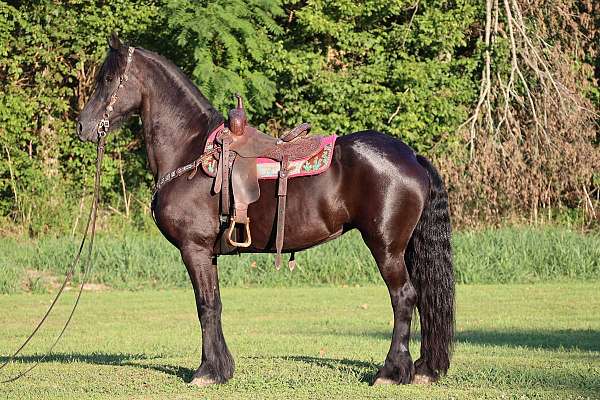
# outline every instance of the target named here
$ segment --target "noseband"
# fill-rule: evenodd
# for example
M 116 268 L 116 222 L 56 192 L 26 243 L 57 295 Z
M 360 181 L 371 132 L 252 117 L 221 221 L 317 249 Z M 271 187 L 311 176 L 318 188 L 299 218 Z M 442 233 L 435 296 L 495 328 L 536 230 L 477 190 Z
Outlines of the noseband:
M 131 46 L 128 49 L 127 59 L 125 69 L 123 73 L 119 78 L 119 84 L 112 94 L 109 102 L 105 109 L 103 117 L 99 122 L 97 128 L 97 135 L 99 140 L 107 135 L 109 130 L 110 125 L 109 118 L 114 108 L 113 107 L 118 99 L 117 95 L 120 89 L 122 89 L 124 85 L 128 80 L 128 76 L 129 72 L 131 66 L 132 58 L 135 48 Z

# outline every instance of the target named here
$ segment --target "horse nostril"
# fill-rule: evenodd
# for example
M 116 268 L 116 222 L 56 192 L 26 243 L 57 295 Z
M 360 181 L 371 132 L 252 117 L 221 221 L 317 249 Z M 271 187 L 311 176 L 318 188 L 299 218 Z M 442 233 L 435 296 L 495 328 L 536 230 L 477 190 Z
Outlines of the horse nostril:
M 77 125 L 77 131 L 79 135 L 82 133 L 83 127 L 81 122 L 80 121 Z

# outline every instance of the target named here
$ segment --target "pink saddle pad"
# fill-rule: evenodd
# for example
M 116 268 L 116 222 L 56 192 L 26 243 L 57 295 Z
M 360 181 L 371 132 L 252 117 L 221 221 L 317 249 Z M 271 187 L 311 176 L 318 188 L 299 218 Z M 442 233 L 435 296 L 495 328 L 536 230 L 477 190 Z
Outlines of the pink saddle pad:
M 322 138 L 320 150 L 313 156 L 289 162 L 289 178 L 304 176 L 317 175 L 327 170 L 331 164 L 335 143 L 337 137 L 335 134 Z M 257 173 L 259 179 L 278 179 L 280 168 L 280 162 L 265 158 L 257 158 Z M 202 162 L 202 168 L 206 174 L 213 177 L 216 176 L 218 161 L 215 157 Z M 205 148 L 205 152 L 211 152 L 215 146 L 215 138 L 218 132 L 215 131 L 208 139 Z

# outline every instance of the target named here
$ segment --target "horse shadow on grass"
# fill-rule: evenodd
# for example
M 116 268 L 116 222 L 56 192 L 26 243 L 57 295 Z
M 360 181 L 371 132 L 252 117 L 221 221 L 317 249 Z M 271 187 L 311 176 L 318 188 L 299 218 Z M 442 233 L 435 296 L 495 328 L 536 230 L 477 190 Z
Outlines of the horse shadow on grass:
M 556 330 L 550 330 L 541 329 L 537 330 L 471 330 L 457 331 L 455 335 L 455 342 L 459 344 L 467 344 L 476 345 L 539 349 L 555 351 L 583 351 L 600 352 L 600 331 L 596 330 L 576 330 L 572 329 Z M 351 335 L 366 336 L 378 339 L 389 341 L 391 337 L 391 329 L 389 332 L 383 331 L 379 331 L 359 333 L 354 333 Z M 411 336 L 414 339 L 419 340 L 420 336 L 418 332 L 414 332 Z
M 42 355 L 30 355 L 18 356 L 13 359 L 16 364 L 55 363 L 67 364 L 72 363 L 83 363 L 95 365 L 124 366 L 156 371 L 177 377 L 185 382 L 190 382 L 195 371 L 194 369 L 174 365 L 150 363 L 150 361 L 165 357 L 161 355 L 154 355 L 150 356 L 145 354 L 121 353 L 114 354 L 106 353 L 54 353 L 46 356 Z M 368 383 L 372 381 L 379 366 L 373 363 L 358 360 L 315 357 L 295 355 L 297 356 L 257 356 L 243 357 L 247 359 L 291 361 L 310 364 L 335 370 L 345 370 L 349 373 L 357 376 L 359 381 Z M 0 364 L 8 361 L 11 357 L 0 356 Z
M 517 330 L 513 331 L 505 330 L 492 330 L 488 331 L 474 330 L 469 330 L 457 332 L 456 337 L 457 342 L 467 344 L 521 347 L 558 351 L 573 350 L 583 351 L 600 352 L 600 331 L 594 330 L 575 330 L 568 329 L 564 330 Z
M 39 363 L 52 363 L 54 362 L 66 364 L 73 363 L 83 363 L 95 365 L 127 366 L 156 371 L 177 377 L 186 382 L 190 382 L 195 371 L 189 368 L 172 365 L 158 364 L 149 363 L 148 361 L 164 358 L 162 355 L 154 355 L 150 356 L 145 354 L 121 353 L 114 354 L 106 353 L 94 353 L 89 354 L 79 353 L 54 353 L 47 355 L 28 355 L 15 357 L 13 361 L 17 364 L 22 363 L 30 364 Z M 0 356 L 0 365 L 7 361 L 12 357 Z

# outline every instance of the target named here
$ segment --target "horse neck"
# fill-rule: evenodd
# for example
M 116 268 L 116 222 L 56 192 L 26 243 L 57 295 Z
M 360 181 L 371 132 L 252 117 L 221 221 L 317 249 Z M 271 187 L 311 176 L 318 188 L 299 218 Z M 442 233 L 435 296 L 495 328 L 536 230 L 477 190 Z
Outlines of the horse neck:
M 222 117 L 215 118 L 215 110 L 199 92 L 196 88 L 182 81 L 183 76 L 175 71 L 169 71 L 165 65 L 151 59 L 145 65 L 142 102 L 140 114 L 143 126 L 147 153 L 151 170 L 156 180 L 177 168 L 187 164 L 195 160 L 203 153 L 205 144 L 209 134 L 222 122 Z

